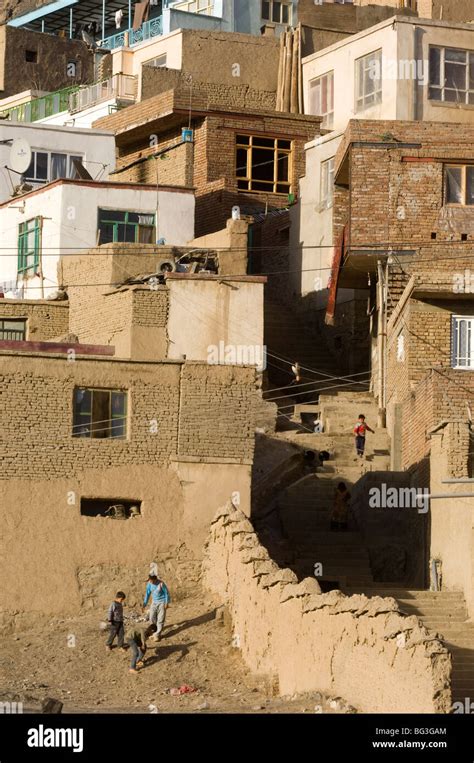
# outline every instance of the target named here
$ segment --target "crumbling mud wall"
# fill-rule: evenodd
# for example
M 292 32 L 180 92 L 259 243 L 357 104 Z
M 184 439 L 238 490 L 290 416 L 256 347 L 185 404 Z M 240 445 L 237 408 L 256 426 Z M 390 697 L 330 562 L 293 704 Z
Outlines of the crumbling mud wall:
M 240 647 L 245 662 L 256 673 L 272 675 L 278 679 L 281 695 L 315 690 L 334 695 L 339 695 L 361 712 L 412 713 L 448 713 L 451 705 L 450 679 L 451 659 L 445 647 L 412 616 L 403 616 L 393 598 L 368 598 L 363 595 L 347 597 L 338 590 L 322 594 L 315 579 L 307 579 L 300 584 L 290 570 L 279 568 L 260 544 L 248 519 L 230 504 L 218 511 L 212 523 L 203 569 L 203 583 L 229 607 L 234 626 L 234 643 Z

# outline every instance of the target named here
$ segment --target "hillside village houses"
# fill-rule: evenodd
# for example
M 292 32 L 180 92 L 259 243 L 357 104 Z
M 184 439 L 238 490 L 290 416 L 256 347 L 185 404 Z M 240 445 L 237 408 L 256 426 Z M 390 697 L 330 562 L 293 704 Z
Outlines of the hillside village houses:
M 35 609 L 39 617 L 68 616 L 110 604 L 110 581 L 138 603 L 144 572 L 157 564 L 176 598 L 209 592 L 227 609 L 235 643 L 248 670 L 271 679 L 281 695 L 314 692 L 341 697 L 359 712 L 449 713 L 474 692 L 474 434 L 474 10 L 463 0 L 312 1 L 308 0 L 158 0 L 128 5 L 114 0 L 60 0 L 13 13 L 0 28 L 0 473 L 5 521 L 6 558 L 0 563 L 5 586 L 5 634 L 19 630 L 32 607 L 28 591 L 17 587 L 18 570 L 32 575 L 38 544 L 44 557 Z M 412 505 L 369 507 L 368 495 L 373 491 L 425 491 L 427 511 Z M 353 434 L 362 413 L 370 430 L 358 457 Z M 350 490 L 350 504 L 336 493 L 341 483 Z

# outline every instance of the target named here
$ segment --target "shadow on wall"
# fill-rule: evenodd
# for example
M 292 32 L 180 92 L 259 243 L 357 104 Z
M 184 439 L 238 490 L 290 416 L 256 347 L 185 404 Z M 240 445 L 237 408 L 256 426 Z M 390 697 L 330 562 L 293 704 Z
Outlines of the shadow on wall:
M 374 581 L 399 583 L 401 587 L 424 588 L 427 582 L 428 559 L 429 513 L 423 500 L 417 501 L 416 494 L 425 488 L 415 482 L 408 472 L 367 472 L 352 488 L 352 501 L 351 506 L 363 535 L 368 552 Z

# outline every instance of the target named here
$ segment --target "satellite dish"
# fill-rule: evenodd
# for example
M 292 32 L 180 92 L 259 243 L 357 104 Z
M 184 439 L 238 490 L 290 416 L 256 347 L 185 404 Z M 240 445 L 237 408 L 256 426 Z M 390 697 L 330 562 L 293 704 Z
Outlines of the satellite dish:
M 10 168 L 15 172 L 20 175 L 24 174 L 30 165 L 32 157 L 31 148 L 26 140 L 20 138 L 13 141 L 10 152 Z

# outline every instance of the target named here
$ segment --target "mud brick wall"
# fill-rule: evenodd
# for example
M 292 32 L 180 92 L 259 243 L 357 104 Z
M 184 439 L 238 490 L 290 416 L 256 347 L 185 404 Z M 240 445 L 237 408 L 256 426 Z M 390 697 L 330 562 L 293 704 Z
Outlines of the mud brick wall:
M 394 599 L 368 598 L 362 595 L 346 596 L 338 590 L 322 594 L 316 579 L 307 579 L 298 585 L 295 574 L 277 565 L 260 544 L 251 524 L 239 510 L 228 505 L 219 510 L 212 525 L 203 567 L 204 584 L 229 608 L 242 657 L 251 671 L 278 679 L 280 695 L 313 691 L 342 696 L 360 712 L 445 713 L 450 711 L 451 699 L 449 685 L 451 662 L 447 649 L 416 617 L 403 614 Z
M 166 287 L 158 287 L 156 290 L 147 288 L 137 289 L 132 292 L 133 297 L 132 314 L 132 321 L 134 325 L 165 327 L 167 323 L 169 308 L 169 293 Z
M 0 27 L 0 96 L 4 98 L 31 89 L 48 92 L 78 84 L 87 83 L 94 80 L 94 53 L 89 50 L 84 42 L 8 26 Z M 67 73 L 67 64 L 72 61 L 76 62 L 76 77 L 72 78 Z M 34 51 L 37 58 L 36 62 L 27 62 L 25 57 L 26 51 Z
M 474 243 L 474 221 L 469 214 L 456 215 L 451 208 L 444 206 L 444 189 L 443 164 L 451 160 L 472 163 L 474 159 L 474 124 L 460 130 L 456 124 L 411 122 L 351 120 L 336 157 L 336 165 L 340 164 L 349 146 L 351 186 L 351 245 L 361 246 L 371 242 L 411 245 L 415 248 L 424 246 L 433 255 L 434 247 L 438 247 L 445 254 L 440 242 L 461 241 L 461 234 L 467 234 L 467 240 Z M 398 142 L 420 147 L 396 146 Z M 433 245 L 425 246 L 433 240 Z
M 160 182 L 193 185 L 196 190 L 196 237 L 214 232 L 224 227 L 233 206 L 239 205 L 244 215 L 256 209 L 283 208 L 288 204 L 288 195 L 268 193 L 247 193 L 237 189 L 235 157 L 236 135 L 242 133 L 289 139 L 294 142 L 289 175 L 293 193 L 297 194 L 299 178 L 305 174 L 305 144 L 319 134 L 320 118 L 264 111 L 261 103 L 249 103 L 248 99 L 250 91 L 242 86 L 234 88 L 225 87 L 226 99 L 215 100 L 211 86 L 205 92 L 193 91 L 193 109 L 195 113 L 201 111 L 207 115 L 195 117 L 192 123 L 195 144 L 186 144 L 167 153 L 166 159 L 157 160 Z M 187 113 L 189 106 L 189 90 L 184 88 L 163 93 L 127 109 L 126 119 L 120 113 L 98 120 L 94 126 L 117 131 L 118 154 L 117 169 L 125 168 L 129 163 L 175 145 L 180 141 L 181 127 L 160 131 L 159 114 L 183 113 L 182 127 L 187 125 Z M 145 162 L 115 174 L 114 179 L 156 183 L 155 160 Z M 144 125 L 138 137 L 126 137 L 126 126 L 132 122 Z M 150 146 L 150 137 L 153 133 L 158 135 L 159 143 Z M 242 113 L 243 108 L 259 113 Z
M 8 479 L 22 474 L 25 481 L 46 477 L 53 479 L 76 474 L 85 469 L 106 469 L 112 465 L 162 463 L 177 449 L 180 364 L 146 365 L 109 361 L 76 359 L 73 363 L 65 358 L 3 355 L 2 359 L 0 397 L 3 461 L 1 479 Z M 129 390 L 128 440 L 72 438 L 73 406 L 73 391 L 76 386 Z M 158 420 L 158 434 L 150 434 L 150 418 Z
M 178 451 L 180 456 L 196 456 L 252 459 L 254 450 L 253 433 L 254 428 L 255 408 L 258 397 L 255 387 L 255 371 L 251 368 L 236 369 L 232 367 L 215 366 L 193 363 L 188 363 L 183 367 L 179 429 Z
M 474 373 L 447 369 L 441 371 L 431 370 L 417 386 L 403 407 L 402 456 L 403 469 L 421 470 L 425 478 L 429 476 L 429 464 L 430 440 L 427 433 L 443 421 L 462 424 L 469 419 L 468 403 L 472 411 L 474 404 Z M 462 459 L 464 464 L 468 451 L 461 444 Z
M 0 299 L 0 319 L 26 319 L 26 339 L 30 341 L 45 341 L 58 338 L 68 333 L 69 329 L 69 305 L 67 301 L 57 302 L 41 302 L 21 300 L 12 300 Z
M 260 398 L 255 387 L 255 368 L 213 366 L 196 363 L 182 364 L 178 362 L 146 363 L 77 358 L 69 362 L 66 357 L 13 355 L 2 352 L 0 378 L 0 419 L 2 468 L 0 478 L 8 480 L 21 474 L 25 480 L 52 479 L 75 475 L 86 469 L 100 470 L 115 466 L 165 463 L 170 456 L 224 459 L 238 459 L 248 462 L 253 457 L 256 401 Z M 128 440 L 72 438 L 73 406 L 73 391 L 76 386 L 128 390 Z M 150 432 L 150 421 L 156 419 L 158 432 Z

